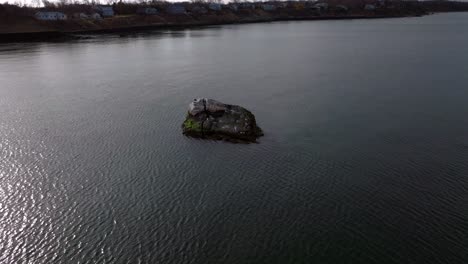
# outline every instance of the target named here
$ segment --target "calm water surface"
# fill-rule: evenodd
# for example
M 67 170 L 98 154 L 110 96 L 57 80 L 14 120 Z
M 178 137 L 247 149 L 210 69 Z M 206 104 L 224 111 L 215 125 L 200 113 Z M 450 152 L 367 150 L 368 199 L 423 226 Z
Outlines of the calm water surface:
M 66 43 L 9 44 L 0 46 L 0 263 L 319 263 L 467 263 L 468 254 L 468 12 L 413 18 L 343 21 L 290 22 L 228 26 L 179 31 L 166 31 L 120 37 L 108 36 Z M 241 145 L 189 139 L 182 136 L 180 127 L 189 102 L 196 97 L 210 97 L 229 103 L 239 104 L 253 111 L 266 134 L 257 145 Z

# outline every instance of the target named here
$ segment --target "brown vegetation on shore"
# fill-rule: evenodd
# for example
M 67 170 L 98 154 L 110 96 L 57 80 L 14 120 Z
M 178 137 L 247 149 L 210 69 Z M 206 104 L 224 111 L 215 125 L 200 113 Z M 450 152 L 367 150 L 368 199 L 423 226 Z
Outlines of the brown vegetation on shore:
M 45 1 L 45 6 L 40 8 L 24 7 L 6 4 L 0 5 L 0 38 L 7 39 L 8 34 L 20 34 L 25 35 L 29 33 L 48 32 L 66 33 L 89 32 L 105 32 L 136 29 L 168 27 L 173 26 L 192 26 L 286 20 L 366 18 L 413 16 L 418 16 L 434 12 L 468 11 L 468 3 L 447 1 L 427 1 L 423 2 L 392 0 L 330 0 L 326 1 L 262 2 L 238 2 L 222 5 L 220 10 L 214 10 L 209 7 L 209 3 L 199 1 L 178 3 L 184 7 L 186 11 L 181 14 L 171 14 L 165 10 L 174 3 L 156 1 L 150 2 L 130 3 L 120 1 L 112 4 L 115 16 L 98 19 L 89 19 L 77 18 L 75 14 L 93 14 L 95 5 L 80 3 L 68 4 L 65 0 L 55 4 Z M 39 11 L 51 11 L 64 13 L 69 18 L 59 21 L 46 21 L 38 20 L 33 16 Z M 158 10 L 156 15 L 143 15 L 137 14 L 137 10 L 143 7 L 150 7 Z M 317 3 L 325 3 L 328 7 L 324 10 L 316 8 Z M 265 4 L 274 6 L 274 10 L 267 10 Z M 370 9 L 365 6 L 371 6 L 376 8 Z

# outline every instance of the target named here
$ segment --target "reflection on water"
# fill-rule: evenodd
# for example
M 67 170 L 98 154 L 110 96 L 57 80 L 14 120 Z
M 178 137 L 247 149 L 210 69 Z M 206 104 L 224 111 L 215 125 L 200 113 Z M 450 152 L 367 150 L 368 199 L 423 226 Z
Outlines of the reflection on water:
M 1 44 L 0 52 L 0 263 L 461 263 L 467 259 L 468 141 L 467 104 L 468 16 L 462 13 L 413 18 L 370 20 L 297 22 L 225 26 L 200 29 L 113 34 L 60 43 Z M 239 145 L 190 139 L 182 136 L 180 127 L 189 101 L 200 96 L 212 97 L 224 102 L 239 104 L 253 111 L 266 134 L 259 144 Z

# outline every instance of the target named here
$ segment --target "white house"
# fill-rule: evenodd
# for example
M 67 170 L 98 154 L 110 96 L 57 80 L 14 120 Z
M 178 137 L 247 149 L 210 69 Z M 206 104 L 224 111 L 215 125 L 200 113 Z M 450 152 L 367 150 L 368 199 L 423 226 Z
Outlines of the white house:
M 255 5 L 252 3 L 248 2 L 244 2 L 239 4 L 239 9 L 255 9 Z
M 207 13 L 207 9 L 205 7 L 199 6 L 195 6 L 191 8 L 190 12 L 196 14 L 205 14 Z
M 49 21 L 66 20 L 67 18 L 67 17 L 64 13 L 60 12 L 46 11 L 40 11 L 35 14 L 35 18 L 39 20 Z
M 239 8 L 237 4 L 233 3 L 229 3 L 231 4 L 228 4 L 228 8 L 233 11 L 238 11 Z
M 347 6 L 343 5 L 336 5 L 334 9 L 335 9 L 335 11 L 340 13 L 344 13 L 348 12 L 348 10 Z
M 222 9 L 221 4 L 217 3 L 209 3 L 208 8 L 211 10 L 216 11 L 220 11 Z
M 276 10 L 276 6 L 275 6 L 271 4 L 262 4 L 261 6 L 263 10 L 268 11 L 272 11 Z
M 141 7 L 137 9 L 137 14 L 144 15 L 154 15 L 158 14 L 158 10 L 156 8 L 148 7 Z
M 325 11 L 328 10 L 329 6 L 328 3 L 325 3 L 321 2 L 323 3 L 318 3 L 313 6 L 316 10 L 317 9 L 321 11 Z
M 376 6 L 371 4 L 366 4 L 364 8 L 365 10 L 372 11 L 376 9 Z
M 102 16 L 100 17 L 110 17 L 114 16 L 114 11 L 112 6 L 96 6 L 95 5 L 94 10 Z
M 186 12 L 186 10 L 184 6 L 180 4 L 171 4 L 166 8 L 166 12 L 170 14 L 185 14 Z
M 102 19 L 101 15 L 97 13 L 94 13 L 90 15 L 91 19 L 97 20 L 101 20 Z
M 89 19 L 89 16 L 87 14 L 83 13 L 75 13 L 74 15 L 73 13 L 73 18 L 80 19 Z

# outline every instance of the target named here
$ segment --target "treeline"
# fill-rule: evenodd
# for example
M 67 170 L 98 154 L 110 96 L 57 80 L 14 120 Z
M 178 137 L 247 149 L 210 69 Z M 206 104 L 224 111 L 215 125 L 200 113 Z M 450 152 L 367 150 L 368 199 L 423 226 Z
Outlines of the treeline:
M 109 0 L 104 0 L 105 2 L 98 0 L 81 0 L 77 1 L 67 0 L 61 0 L 54 2 L 47 0 L 34 0 L 34 7 L 26 5 L 6 4 L 0 4 L 0 18 L 31 16 L 39 10 L 58 11 L 70 14 L 81 12 L 87 13 L 92 12 L 94 6 L 103 4 L 112 6 L 117 15 L 135 14 L 136 10 L 140 7 L 154 7 L 159 9 L 163 9 L 169 5 L 174 4 L 173 2 L 169 2 L 156 0 L 141 0 L 137 2 Z M 390 0 L 326 0 L 318 2 L 324 2 L 329 4 L 330 6 L 343 5 L 351 9 L 360 9 L 367 4 L 374 4 L 378 6 L 384 5 L 397 10 L 436 12 L 468 11 L 468 2 L 450 1 L 439 0 L 433 1 L 412 1 Z M 210 3 L 220 3 L 222 0 L 193 0 L 190 2 L 181 2 L 184 6 L 199 5 Z M 287 3 L 291 6 L 296 6 L 301 3 L 312 3 L 318 1 L 283 1 L 280 3 Z M 234 0 L 229 3 L 233 4 L 245 3 L 249 1 Z M 280 1 L 269 1 L 268 3 L 277 4 Z M 250 3 L 266 3 L 268 2 L 254 2 L 250 1 Z
M 29 15 L 35 11 L 35 8 L 27 6 L 19 6 L 19 5 L 4 3 L 6 4 L 0 4 L 0 15 L 4 17 L 15 16 L 25 16 Z
M 445 12 L 464 11 L 468 11 L 468 2 L 450 1 L 442 1 L 438 0 L 440 1 L 427 1 L 421 2 L 424 7 L 428 10 L 432 12 Z

